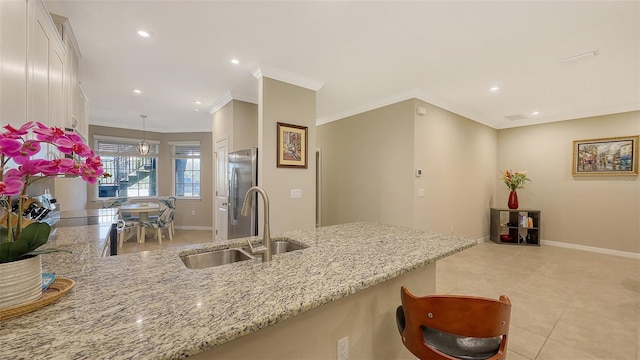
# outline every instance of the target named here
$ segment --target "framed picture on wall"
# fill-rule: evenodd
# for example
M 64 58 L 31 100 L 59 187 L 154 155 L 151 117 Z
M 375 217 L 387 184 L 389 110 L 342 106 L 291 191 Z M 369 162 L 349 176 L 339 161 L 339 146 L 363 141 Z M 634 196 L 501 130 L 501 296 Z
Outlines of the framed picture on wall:
M 628 137 L 620 137 L 580 140 L 573 141 L 573 155 L 572 176 L 621 176 L 638 175 L 638 146 L 639 136 L 632 136 Z
M 307 168 L 307 160 L 308 128 L 301 126 L 277 122 L 277 167 L 282 168 Z

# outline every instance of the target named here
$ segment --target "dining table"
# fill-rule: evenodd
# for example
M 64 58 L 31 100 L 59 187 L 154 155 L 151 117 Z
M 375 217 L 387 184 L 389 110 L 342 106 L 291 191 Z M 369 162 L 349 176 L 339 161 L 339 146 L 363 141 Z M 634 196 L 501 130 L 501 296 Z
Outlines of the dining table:
M 138 221 L 139 223 L 146 222 L 149 220 L 149 214 L 159 212 L 160 208 L 160 204 L 157 202 L 141 202 L 135 203 L 124 204 L 119 207 L 119 211 L 122 213 L 137 214 L 139 218 Z M 141 231 L 137 231 L 138 239 L 138 243 L 144 243 L 145 232 Z
M 139 218 L 139 221 L 144 222 L 148 221 L 150 213 L 158 212 L 160 207 L 158 202 L 147 202 L 145 203 L 138 203 L 124 204 L 119 207 L 122 213 L 127 213 L 138 214 Z

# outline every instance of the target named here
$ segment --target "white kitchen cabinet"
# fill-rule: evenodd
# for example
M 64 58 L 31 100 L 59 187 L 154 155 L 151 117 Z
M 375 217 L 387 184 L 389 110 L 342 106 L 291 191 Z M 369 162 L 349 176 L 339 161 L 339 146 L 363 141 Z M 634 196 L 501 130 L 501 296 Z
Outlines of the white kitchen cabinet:
M 11 124 L 21 124 L 26 122 L 26 65 L 25 61 L 27 49 L 27 3 L 20 1 L 0 1 L 0 126 Z
M 80 84 L 79 89 L 79 101 L 78 124 L 77 128 L 79 133 L 86 139 L 88 139 L 89 129 L 89 100 L 82 86 Z M 90 146 L 94 146 L 91 143 Z
M 65 95 L 64 86 L 66 51 L 61 38 L 44 4 L 40 1 L 28 1 L 28 15 L 27 42 L 28 46 L 27 67 L 27 120 L 34 121 L 39 121 L 49 126 L 64 127 Z
M 63 127 L 68 128 L 72 128 L 86 136 L 87 134 L 80 129 L 80 125 L 81 117 L 83 112 L 80 85 L 78 77 L 80 53 L 75 37 L 68 18 L 53 14 L 50 14 L 58 32 L 62 39 L 66 53 L 65 66 L 64 89 L 64 93 L 67 100 L 65 102 Z
M 38 121 L 49 126 L 56 126 L 62 128 L 76 128 L 84 137 L 88 135 L 87 104 L 86 96 L 82 94 L 78 78 L 80 53 L 68 19 L 50 14 L 42 0 L 16 1 L 0 1 L 0 125 L 18 125 L 27 121 Z

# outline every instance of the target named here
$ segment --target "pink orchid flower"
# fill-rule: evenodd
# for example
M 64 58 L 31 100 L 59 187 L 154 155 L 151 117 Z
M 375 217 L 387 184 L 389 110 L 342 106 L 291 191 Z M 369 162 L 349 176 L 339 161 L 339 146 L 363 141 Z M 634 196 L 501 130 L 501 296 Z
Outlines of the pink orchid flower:
M 101 167 L 97 169 L 92 167 L 86 163 L 81 166 L 81 178 L 91 184 L 95 184 L 97 182 L 97 178 L 102 175 L 104 171 Z
M 2 137 L 8 138 L 17 139 L 22 137 L 22 135 L 26 135 L 28 132 L 33 126 L 33 122 L 27 122 L 18 129 L 16 129 L 10 125 L 7 125 L 3 127 L 8 130 L 0 135 L 2 135 Z
M 98 157 L 87 157 L 87 159 L 85 161 L 86 164 L 91 167 L 95 169 L 101 168 L 102 166 L 100 156 L 96 156 Z
M 22 181 L 23 174 L 17 169 L 16 168 L 12 168 L 12 169 L 7 170 L 4 174 L 3 178 L 5 181 L 9 179 L 14 179 Z
M 36 159 L 32 160 L 30 159 L 25 161 L 20 165 L 18 169 L 21 174 L 26 175 L 33 176 L 31 175 L 36 175 L 42 172 L 41 169 L 42 166 L 47 165 L 48 160 L 40 159 Z
M 71 136 L 59 138 L 55 141 L 55 145 L 58 147 L 59 151 L 65 154 L 70 154 L 74 153 L 82 157 L 87 157 L 95 155 L 93 151 L 90 147 L 83 143 L 81 138 L 77 136 L 71 137 Z
M 22 145 L 19 154 L 13 156 L 13 160 L 18 164 L 22 164 L 25 162 L 30 160 L 30 157 L 36 154 L 40 151 L 41 147 L 40 142 L 32 140 L 26 140 Z
M 83 157 L 93 157 L 94 153 L 92 149 L 84 143 L 80 142 L 81 143 L 75 143 L 73 147 L 73 152 Z
M 73 148 L 75 144 L 73 141 L 65 137 L 61 137 L 61 138 L 56 139 L 55 144 L 60 152 L 64 154 L 72 154 L 73 152 Z
M 65 131 L 65 133 L 68 139 L 75 143 L 83 143 L 83 141 L 82 139 L 77 133 L 69 131 Z
M 12 157 L 20 155 L 20 151 L 22 147 L 22 143 L 10 137 L 2 137 L 0 140 L 0 153 L 6 156 Z
M 37 121 L 37 128 L 33 129 L 33 131 L 36 135 L 37 140 L 54 143 L 61 137 L 65 136 L 65 132 L 61 128 L 55 127 L 49 127 Z
M 17 195 L 21 193 L 23 185 L 23 182 L 14 178 L 10 178 L 0 182 L 0 195 L 4 195 L 9 196 Z
M 61 174 L 66 174 L 69 170 L 73 168 L 75 163 L 73 159 L 67 158 L 60 158 L 62 159 L 47 160 L 47 162 L 40 164 L 39 168 L 41 172 L 44 176 L 53 176 Z

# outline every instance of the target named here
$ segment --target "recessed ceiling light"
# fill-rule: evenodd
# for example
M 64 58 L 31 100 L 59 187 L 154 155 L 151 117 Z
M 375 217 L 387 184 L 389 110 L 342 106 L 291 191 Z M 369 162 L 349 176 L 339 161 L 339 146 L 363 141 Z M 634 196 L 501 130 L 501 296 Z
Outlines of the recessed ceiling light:
M 137 30 L 137 34 L 142 37 L 150 37 L 150 34 L 147 32 L 143 30 L 139 30 L 138 32 Z
M 199 109 L 193 109 L 197 112 L 199 112 Z
M 201 103 L 199 100 L 195 100 L 194 103 L 198 105 L 202 104 Z
M 231 62 L 233 64 L 238 64 L 241 62 L 237 59 L 232 59 Z
M 141 94 L 142 92 L 142 90 L 136 89 L 134 89 L 133 92 L 137 94 Z
M 540 114 L 540 112 L 538 111 L 534 111 L 530 114 L 535 116 Z
M 492 92 L 496 92 L 497 91 L 501 89 L 497 86 L 492 86 L 489 90 Z

